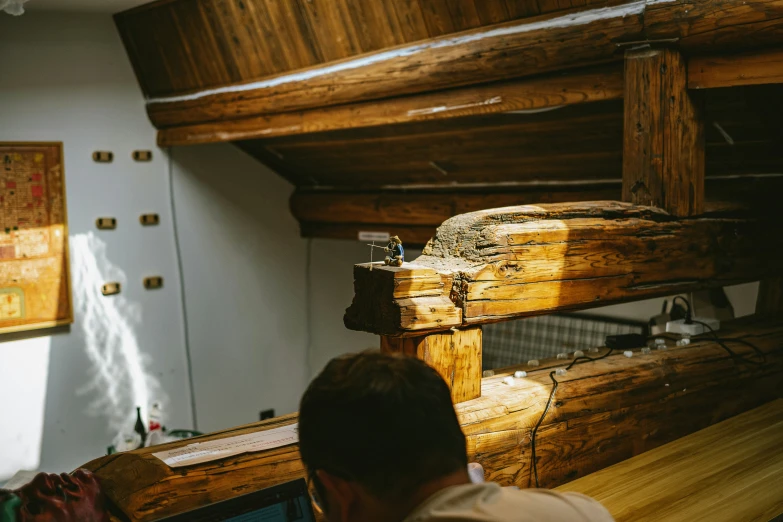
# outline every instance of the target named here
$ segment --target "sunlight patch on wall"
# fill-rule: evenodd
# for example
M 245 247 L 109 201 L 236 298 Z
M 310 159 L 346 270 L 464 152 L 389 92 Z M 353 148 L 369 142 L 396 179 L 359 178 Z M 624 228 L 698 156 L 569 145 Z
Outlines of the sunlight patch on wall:
M 134 330 L 141 322 L 141 306 L 128 300 L 123 295 L 103 296 L 100 289 L 105 282 L 116 281 L 125 286 L 127 278 L 124 272 L 108 260 L 106 253 L 106 244 L 92 233 L 74 235 L 71 239 L 71 258 L 73 269 L 73 292 L 76 317 L 84 332 L 85 351 L 91 362 L 91 380 L 76 392 L 93 398 L 86 414 L 104 419 L 111 431 L 119 433 L 124 430 L 132 429 L 136 414 L 135 406 L 141 406 L 144 413 L 152 399 L 167 401 L 159 382 L 149 371 L 150 360 L 140 349 Z

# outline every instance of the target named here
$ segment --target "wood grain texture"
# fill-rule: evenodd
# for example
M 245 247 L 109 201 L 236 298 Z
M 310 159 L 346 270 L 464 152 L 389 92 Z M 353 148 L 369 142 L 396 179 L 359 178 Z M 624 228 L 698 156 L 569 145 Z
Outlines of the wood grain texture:
M 614 202 L 584 202 L 500 208 L 459 215 L 443 223 L 416 262 L 417 269 L 428 267 L 443 277 L 454 281 L 449 297 L 462 314 L 462 325 L 483 324 L 512 318 L 565 310 L 585 308 L 755 280 L 777 274 L 783 269 L 781 257 L 766 255 L 771 251 L 783 251 L 783 239 L 771 232 L 779 225 L 739 215 L 733 215 L 675 219 L 663 210 Z M 344 321 L 347 327 L 387 335 L 401 335 L 433 328 L 437 321 L 431 314 L 424 322 L 405 321 L 391 312 L 404 295 L 391 296 L 378 291 L 377 282 L 389 277 L 383 267 L 372 271 L 365 265 L 355 265 L 354 303 L 346 311 Z M 447 308 L 449 318 L 454 319 L 453 311 Z
M 317 64 L 330 62 L 390 47 L 478 27 L 578 7 L 607 5 L 607 0 L 563 0 L 543 3 L 538 0 L 454 0 L 445 1 L 421 0 L 293 0 L 283 2 L 272 0 L 162 0 L 117 14 L 115 20 L 145 94 L 149 96 L 159 96 L 252 80 Z
M 623 91 L 622 68 L 614 65 L 587 71 L 577 71 L 513 81 L 501 82 L 389 99 L 294 112 L 281 113 L 230 120 L 164 128 L 158 132 L 158 143 L 161 147 L 266 138 L 403 123 L 458 118 L 468 116 L 508 112 L 537 110 L 597 101 L 621 99 Z
M 547 187 L 560 181 L 588 182 L 592 180 L 620 179 L 622 144 L 622 101 L 613 100 L 574 105 L 538 114 L 506 113 L 318 133 L 238 142 L 242 148 L 300 187 L 337 188 L 355 191 L 366 188 L 461 187 L 469 188 L 503 181 L 508 184 L 538 184 Z M 572 137 L 565 141 L 562 136 L 572 133 Z
M 779 399 L 582 478 L 558 487 L 559 491 L 579 492 L 596 499 L 606 507 L 618 522 L 641 520 L 733 522 L 739 520 L 772 520 L 783 512 L 783 453 L 779 450 L 783 433 L 783 400 Z
M 481 394 L 482 364 L 482 331 L 480 326 L 475 328 L 461 329 L 419 337 L 397 338 L 381 336 L 380 346 L 383 353 L 400 353 L 420 359 L 437 370 L 451 388 L 452 399 L 455 404 L 478 398 Z
M 766 45 L 780 45 L 783 41 L 783 0 L 737 0 L 700 2 L 697 7 L 682 0 L 670 2 L 633 2 L 603 9 L 584 10 L 567 14 L 555 13 L 517 21 L 506 22 L 430 39 L 420 43 L 385 48 L 382 52 L 297 70 L 295 76 L 289 73 L 263 76 L 263 82 L 240 82 L 221 86 L 220 91 L 198 90 L 189 98 L 156 98 L 149 101 L 147 111 L 156 127 L 161 128 L 226 120 L 364 101 L 534 75 L 563 69 L 616 61 L 618 45 L 645 40 L 666 40 L 688 52 L 714 52 L 728 48 L 735 51 Z
M 722 336 L 752 341 L 767 354 L 767 365 L 753 366 L 731 360 L 725 350 L 708 340 L 695 339 L 689 347 L 676 347 L 630 358 L 617 354 L 593 363 L 576 365 L 561 380 L 554 404 L 537 435 L 538 471 L 544 487 L 555 487 L 664 444 L 783 396 L 783 325 L 778 321 L 744 321 L 724 325 Z M 301 477 L 303 473 L 296 446 L 288 447 L 172 470 L 150 454 L 165 447 L 138 450 L 97 459 L 85 467 L 96 472 L 110 498 L 132 522 L 146 522 Z M 457 414 L 468 440 L 469 459 L 483 464 L 487 478 L 505 485 L 530 486 L 530 434 L 544 407 L 552 385 L 547 374 L 564 361 L 544 360 L 538 369 L 521 366 L 498 371 L 494 377 L 482 379 L 482 397 L 456 405 Z M 270 428 L 295 421 L 294 415 L 208 435 L 202 440 L 215 439 Z M 502 383 L 502 379 L 518 369 L 528 370 L 529 378 L 517 380 L 513 388 Z M 176 448 L 193 441 L 169 443 L 164 449 Z M 735 350 L 745 356 L 751 350 L 738 344 Z
M 405 263 L 401 267 L 385 266 L 381 263 L 367 263 L 354 266 L 354 283 L 355 293 L 352 308 L 356 310 L 364 309 L 364 313 L 346 314 L 345 318 L 346 326 L 352 329 L 373 331 L 374 333 L 394 335 L 402 331 L 410 331 L 448 329 L 462 324 L 462 312 L 449 298 L 453 279 L 449 276 L 442 276 L 432 268 L 412 263 Z M 371 286 L 373 291 L 366 291 Z
M 767 47 L 780 46 L 783 41 L 783 0 L 762 0 L 758 2 L 728 1 L 706 1 L 676 0 L 672 2 L 648 1 L 644 14 L 645 36 L 650 41 L 670 40 L 676 38 L 676 47 L 687 55 L 725 53 L 734 53 Z
M 783 49 L 771 49 L 749 53 L 713 56 L 704 56 L 692 58 L 688 64 L 688 88 L 693 89 L 715 88 L 762 84 L 783 83 Z
M 405 238 L 406 245 L 424 246 L 435 234 L 436 228 L 444 221 L 456 215 L 491 208 L 549 203 L 608 200 L 620 200 L 621 185 L 619 180 L 614 183 L 510 190 L 504 192 L 450 191 L 386 191 L 362 192 L 330 191 L 295 191 L 290 200 L 291 212 L 299 222 L 302 236 L 356 240 L 361 231 L 381 232 Z M 783 193 L 783 175 L 776 177 L 746 178 L 709 178 L 706 183 L 707 195 L 706 210 L 713 213 L 742 206 L 775 215 L 778 204 L 778 194 Z
M 436 227 L 446 220 L 458 214 L 492 208 L 530 204 L 571 202 L 583 200 L 587 201 L 620 199 L 620 183 L 603 185 L 583 185 L 559 187 L 555 190 L 544 188 L 499 192 L 334 192 L 297 191 L 291 196 L 290 206 L 294 217 L 303 222 L 360 223 L 375 225 L 387 224 L 394 225 L 425 225 Z
M 327 66 L 299 70 L 294 76 L 288 74 L 267 77 L 258 87 L 244 86 L 239 91 L 222 88 L 221 92 L 201 94 L 189 99 L 150 99 L 146 110 L 154 125 L 159 128 L 240 118 L 372 100 L 546 73 L 570 67 L 578 67 L 615 61 L 617 43 L 625 39 L 638 39 L 641 31 L 641 9 L 631 12 L 618 7 L 614 15 L 596 19 L 589 15 L 556 19 L 558 15 L 545 15 L 521 22 L 507 22 L 493 26 L 491 32 L 483 28 L 474 29 L 461 33 L 459 38 L 449 36 L 434 38 L 424 43 L 384 50 L 382 54 L 365 56 L 351 61 L 332 62 Z
M 704 204 L 705 150 L 704 115 L 701 102 L 687 91 L 686 61 L 679 52 L 667 49 L 645 49 L 626 52 L 625 67 L 625 112 L 623 158 L 623 200 L 639 205 L 657 206 L 676 216 L 690 216 L 702 213 Z
M 184 512 L 202 506 L 303 477 L 304 473 L 297 446 L 293 445 L 257 453 L 247 454 L 185 468 L 174 469 L 170 468 L 151 454 L 162 449 L 172 449 L 196 442 L 235 436 L 296 423 L 296 415 L 288 415 L 259 423 L 234 428 L 198 438 L 156 447 L 109 455 L 93 461 L 84 466 L 98 475 L 102 489 L 117 508 L 133 522 L 150 522 L 160 518 Z
M 243 149 L 300 188 L 354 192 L 398 192 L 448 190 L 467 192 L 518 192 L 531 190 L 560 192 L 571 189 L 558 185 L 574 183 L 620 182 L 622 177 L 623 104 L 619 99 L 574 105 L 538 114 L 495 114 L 333 131 L 237 142 Z M 783 129 L 778 100 L 783 97 L 783 85 L 759 85 L 728 89 L 711 89 L 700 92 L 705 96 L 706 178 L 783 173 L 783 155 L 779 154 Z M 360 224 L 365 218 L 357 216 L 355 222 Z M 747 179 L 749 187 L 757 183 Z

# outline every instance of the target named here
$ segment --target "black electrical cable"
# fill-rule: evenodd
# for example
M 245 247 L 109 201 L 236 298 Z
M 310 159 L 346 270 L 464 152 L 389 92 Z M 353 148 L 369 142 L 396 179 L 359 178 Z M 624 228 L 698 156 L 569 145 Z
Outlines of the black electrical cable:
M 536 488 L 540 487 L 537 469 L 536 444 L 536 438 L 537 432 L 548 412 L 550 408 L 559 384 L 555 378 L 556 370 L 549 373 L 550 378 L 553 383 L 551 391 L 544 410 L 533 430 L 531 434 L 531 453 L 532 465 Z M 607 347 L 607 353 L 599 357 L 592 358 L 584 356 L 577 357 L 565 368 L 568 372 L 578 361 L 596 361 L 604 358 L 610 355 L 613 350 Z
M 766 363 L 766 356 L 761 349 L 749 342 L 744 340 L 734 339 L 728 339 L 720 338 L 715 330 L 708 324 L 704 322 L 692 319 L 693 323 L 699 324 L 707 328 L 712 335 L 713 339 L 733 357 L 749 364 L 761 365 Z M 725 344 L 727 342 L 736 342 L 747 345 L 752 348 L 755 353 L 761 358 L 761 361 L 755 361 L 738 354 L 732 350 Z
M 672 303 L 673 307 L 678 299 L 684 302 L 686 308 L 686 312 L 685 323 L 690 325 L 692 317 L 692 310 L 690 302 L 685 298 L 679 295 L 673 298 Z
M 672 301 L 672 306 L 678 298 L 685 304 L 686 310 L 686 316 L 685 320 L 686 324 L 699 324 L 707 328 L 712 334 L 715 341 L 730 354 L 733 358 L 741 360 L 750 364 L 759 365 L 766 363 L 766 356 L 760 348 L 747 340 L 741 339 L 728 339 L 718 337 L 717 333 L 709 324 L 696 320 L 692 319 L 692 310 L 690 302 L 685 298 L 681 296 L 676 296 Z M 555 378 L 556 370 L 548 373 L 553 385 L 544 410 L 533 430 L 531 434 L 531 452 L 533 473 L 536 487 L 540 487 L 537 469 L 536 444 L 536 438 L 537 432 L 540 427 L 550 408 L 559 384 Z M 733 342 L 749 346 L 762 360 L 761 362 L 748 359 L 738 354 L 732 350 L 724 343 Z M 610 355 L 614 351 L 609 347 L 607 353 L 599 357 L 593 358 L 581 356 L 576 358 L 565 368 L 568 372 L 578 361 L 596 361 L 604 358 Z M 663 338 L 673 339 L 670 335 L 662 334 L 660 335 L 652 336 L 648 339 Z
M 761 349 L 748 341 L 736 339 L 724 339 L 719 337 L 714 329 L 708 323 L 693 319 L 692 314 L 692 308 L 688 299 L 678 295 L 672 301 L 672 305 L 679 299 L 685 304 L 686 310 L 685 324 L 691 324 L 695 323 L 707 328 L 712 335 L 714 340 L 726 351 L 729 353 L 732 358 L 740 360 L 749 364 L 760 365 L 766 363 L 766 356 Z M 727 342 L 734 342 L 747 345 L 752 348 L 755 353 L 761 358 L 761 361 L 754 361 L 746 358 L 736 353 L 728 347 Z
M 193 429 L 198 431 L 198 425 L 194 377 L 190 342 L 186 295 L 182 253 L 178 228 L 174 189 L 175 189 L 173 168 L 174 170 L 173 154 L 172 150 L 168 148 L 168 165 L 170 208 L 176 257 L 180 287 L 180 293 L 183 327 L 183 332 L 190 400 Z

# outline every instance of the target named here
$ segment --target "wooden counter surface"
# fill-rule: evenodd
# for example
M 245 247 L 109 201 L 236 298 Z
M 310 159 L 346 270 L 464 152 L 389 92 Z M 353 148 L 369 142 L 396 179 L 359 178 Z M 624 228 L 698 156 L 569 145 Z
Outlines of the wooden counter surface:
M 707 521 L 712 522 L 769 521 L 783 513 L 783 400 L 779 399 L 637 456 L 556 488 L 560 491 L 576 491 L 593 497 L 606 506 L 618 522 L 637 521 Z

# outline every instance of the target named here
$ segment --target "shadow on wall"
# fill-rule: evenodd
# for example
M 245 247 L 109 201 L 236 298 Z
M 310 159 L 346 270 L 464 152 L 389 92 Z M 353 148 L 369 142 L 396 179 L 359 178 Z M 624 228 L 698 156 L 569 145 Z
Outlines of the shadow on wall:
M 75 393 L 93 397 L 88 410 L 88 415 L 105 419 L 110 430 L 117 433 L 133 425 L 136 405 L 145 412 L 152 399 L 168 402 L 157 379 L 146 370 L 150 363 L 141 352 L 134 328 L 141 324 L 141 309 L 139 305 L 129 302 L 122 294 L 103 296 L 99 290 L 105 281 L 116 281 L 126 285 L 127 278 L 124 272 L 109 261 L 106 255 L 106 245 L 92 233 L 74 235 L 71 241 L 71 256 L 73 264 L 73 290 L 75 310 L 80 317 L 80 323 L 84 336 L 84 348 L 90 362 L 91 379 L 83 384 Z
M 75 416 L 85 420 L 76 427 L 89 440 L 105 440 L 105 447 L 79 448 L 87 452 L 75 461 L 82 462 L 102 455 L 106 448 L 121 431 L 133 428 L 137 406 L 141 406 L 144 414 L 151 400 L 167 401 L 159 382 L 149 369 L 149 362 L 140 349 L 134 329 L 141 324 L 141 310 L 138 304 L 131 302 L 122 295 L 106 296 L 101 295 L 101 286 L 109 280 L 127 284 L 126 274 L 110 261 L 106 254 L 106 244 L 92 233 L 72 235 L 70 246 L 75 322 L 71 335 L 79 336 L 81 343 L 75 343 L 66 336 L 53 336 L 49 370 L 49 391 L 46 399 L 42 447 L 42 459 L 59 471 L 70 470 L 74 459 L 60 443 L 65 418 Z M 73 375 L 80 375 L 82 383 L 68 394 L 57 394 L 50 390 L 69 389 L 66 384 L 55 382 Z M 86 410 L 74 411 L 68 406 L 76 396 L 88 399 Z M 73 350 L 81 344 L 81 350 Z

